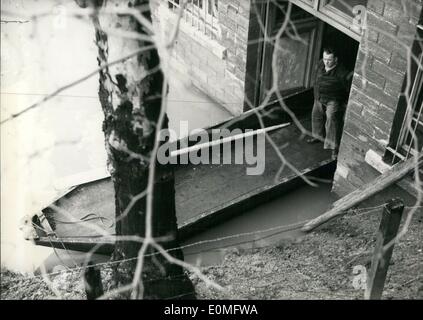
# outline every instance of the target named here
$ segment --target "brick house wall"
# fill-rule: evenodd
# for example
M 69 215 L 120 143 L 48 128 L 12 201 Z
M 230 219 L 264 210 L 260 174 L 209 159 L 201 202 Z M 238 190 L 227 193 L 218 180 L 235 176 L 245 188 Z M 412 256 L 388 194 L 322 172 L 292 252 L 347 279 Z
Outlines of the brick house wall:
M 338 196 L 343 196 L 378 176 L 379 172 L 367 163 L 365 158 L 369 150 L 382 157 L 388 144 L 397 106 L 403 83 L 406 77 L 408 51 L 411 47 L 416 33 L 416 29 L 422 8 L 422 0 L 407 0 L 403 1 L 391 0 L 369 0 L 367 7 L 367 30 L 361 40 L 354 73 L 350 97 L 345 117 L 344 129 L 338 157 L 338 163 L 333 186 L 333 190 Z
M 217 17 L 219 33 L 214 40 L 185 21 L 181 22 L 178 36 L 173 51 L 173 66 L 190 78 L 193 84 L 229 111 L 233 116 L 240 115 L 244 110 L 245 85 L 248 35 L 250 11 L 250 0 L 219 0 Z M 176 25 L 177 14 L 168 9 L 168 1 L 154 0 L 152 3 L 153 21 L 160 27 L 163 36 L 169 37 Z

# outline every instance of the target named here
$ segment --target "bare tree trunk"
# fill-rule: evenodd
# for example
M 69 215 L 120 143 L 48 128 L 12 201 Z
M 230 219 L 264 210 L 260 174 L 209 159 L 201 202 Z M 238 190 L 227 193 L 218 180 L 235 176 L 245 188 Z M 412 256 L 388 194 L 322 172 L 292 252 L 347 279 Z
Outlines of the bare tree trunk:
M 119 63 L 104 69 L 100 73 L 99 86 L 99 97 L 105 117 L 103 127 L 108 164 L 115 190 L 116 218 L 116 235 L 121 236 L 145 236 L 146 228 L 146 197 L 139 199 L 126 216 L 121 216 L 133 197 L 145 191 L 148 183 L 149 169 L 149 161 L 156 161 L 156 157 L 152 158 L 157 123 L 160 115 L 164 77 L 159 67 L 160 63 L 157 49 L 153 47 Z M 143 290 L 139 298 L 149 299 L 162 298 L 173 298 L 190 299 L 195 298 L 194 287 L 182 268 L 169 262 L 150 247 L 144 259 L 142 278 Z M 108 33 L 110 29 L 147 35 L 146 29 L 130 14 L 96 14 L 92 19 L 95 26 L 96 42 L 98 50 L 98 62 L 100 66 L 130 54 L 140 49 L 153 44 Z M 154 187 L 152 232 L 154 237 L 169 236 L 171 240 L 159 243 L 166 249 L 178 247 L 176 214 L 175 209 L 174 173 L 171 165 L 163 166 L 156 162 L 155 180 Z M 135 241 L 125 241 L 121 240 L 116 242 L 115 249 L 112 259 L 116 262 L 114 266 L 114 286 L 119 287 L 131 283 L 133 279 L 138 253 L 142 243 Z M 106 9 L 136 9 L 150 22 L 151 16 L 148 0 L 139 0 L 115 1 L 107 0 Z M 80 6 L 93 6 L 100 11 L 101 1 L 77 1 Z M 168 251 L 174 258 L 183 259 L 182 249 Z M 166 115 L 161 128 L 168 128 L 168 120 Z M 132 292 L 127 292 L 119 297 L 128 298 Z

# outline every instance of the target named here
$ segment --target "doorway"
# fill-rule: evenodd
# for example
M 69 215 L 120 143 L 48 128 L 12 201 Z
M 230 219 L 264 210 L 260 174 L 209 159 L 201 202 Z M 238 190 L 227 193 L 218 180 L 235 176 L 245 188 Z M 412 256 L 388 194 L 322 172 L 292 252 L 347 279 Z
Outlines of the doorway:
M 330 45 L 338 52 L 339 60 L 351 73 L 354 69 L 359 45 L 360 43 L 341 31 L 295 5 L 285 1 L 270 3 L 267 9 L 266 28 L 269 40 L 265 43 L 261 70 L 260 93 L 260 103 L 275 104 L 282 98 L 294 95 L 307 97 L 298 107 L 294 106 L 293 112 L 299 115 L 311 113 L 314 68 L 322 57 L 324 47 Z M 269 89 L 276 88 L 277 92 L 269 95 Z M 289 24 L 284 21 L 289 13 Z M 285 31 L 281 34 L 280 30 L 285 25 Z

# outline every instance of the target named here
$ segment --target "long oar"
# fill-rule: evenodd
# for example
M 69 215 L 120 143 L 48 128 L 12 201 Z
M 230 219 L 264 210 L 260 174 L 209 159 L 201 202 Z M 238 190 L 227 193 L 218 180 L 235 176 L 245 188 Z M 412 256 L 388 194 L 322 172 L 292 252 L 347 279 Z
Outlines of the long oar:
M 181 155 L 199 150 L 205 148 L 226 143 L 251 136 L 260 134 L 271 131 L 289 126 L 292 123 L 285 123 L 283 124 L 277 125 L 265 128 L 263 128 L 231 136 L 196 145 L 172 151 L 170 155 L 171 157 L 175 157 Z

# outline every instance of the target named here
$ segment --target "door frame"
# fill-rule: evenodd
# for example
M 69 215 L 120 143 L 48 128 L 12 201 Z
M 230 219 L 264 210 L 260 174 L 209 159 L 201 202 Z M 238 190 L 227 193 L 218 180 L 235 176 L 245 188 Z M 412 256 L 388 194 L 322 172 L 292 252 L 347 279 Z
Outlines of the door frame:
M 261 62 L 260 81 L 258 87 L 258 97 L 257 106 L 263 102 L 266 89 L 269 78 L 271 78 L 272 67 L 269 63 L 269 57 L 271 57 L 273 52 L 273 44 L 269 43 L 268 39 L 276 35 L 278 29 L 278 25 L 274 25 L 275 11 L 277 10 L 277 6 L 271 2 L 267 0 L 265 19 L 265 34 L 263 35 L 265 40 L 263 44 L 261 58 Z M 304 87 L 293 88 L 292 90 L 287 90 L 285 94 L 300 93 L 309 89 L 313 84 L 312 74 L 313 76 L 313 67 L 319 62 L 322 41 L 324 22 L 314 16 L 310 20 L 300 21 L 300 29 L 308 28 L 315 25 L 315 29 L 312 34 L 310 48 L 308 53 Z M 268 103 L 273 103 L 277 101 L 277 98 L 271 97 Z M 295 5 L 288 1 L 288 5 L 295 6 Z

